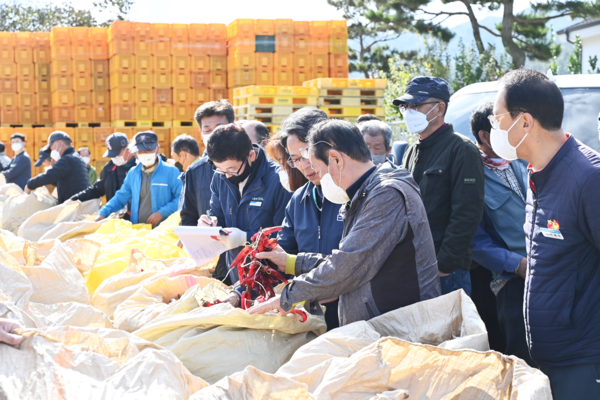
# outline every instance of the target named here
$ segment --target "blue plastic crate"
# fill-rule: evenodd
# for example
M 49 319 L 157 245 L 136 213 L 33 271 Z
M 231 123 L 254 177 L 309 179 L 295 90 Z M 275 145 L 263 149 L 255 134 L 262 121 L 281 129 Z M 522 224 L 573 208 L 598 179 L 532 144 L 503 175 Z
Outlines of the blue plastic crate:
M 256 52 L 273 53 L 275 52 L 275 35 L 256 35 Z

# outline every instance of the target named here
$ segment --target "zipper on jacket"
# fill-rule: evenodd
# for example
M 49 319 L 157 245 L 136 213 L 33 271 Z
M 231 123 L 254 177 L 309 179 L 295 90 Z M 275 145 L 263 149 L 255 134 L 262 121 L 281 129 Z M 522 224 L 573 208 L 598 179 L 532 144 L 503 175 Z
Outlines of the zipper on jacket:
M 319 223 L 318 230 L 318 238 L 320 241 L 321 237 L 321 228 Z
M 533 205 L 533 210 L 532 219 L 531 223 L 532 225 L 530 233 L 530 242 L 529 251 L 527 257 L 528 266 L 531 265 L 531 257 L 533 246 L 533 240 L 536 222 L 536 216 L 538 205 L 538 201 L 537 194 L 532 192 L 532 196 L 534 196 Z M 525 316 L 526 320 L 526 331 L 529 343 L 531 343 L 531 332 L 529 320 L 529 296 L 525 296 L 527 307 L 527 311 Z M 532 277 L 530 275 L 527 287 L 527 291 L 530 291 Z M 528 346 L 528 350 L 530 357 L 532 357 L 530 349 L 530 346 Z

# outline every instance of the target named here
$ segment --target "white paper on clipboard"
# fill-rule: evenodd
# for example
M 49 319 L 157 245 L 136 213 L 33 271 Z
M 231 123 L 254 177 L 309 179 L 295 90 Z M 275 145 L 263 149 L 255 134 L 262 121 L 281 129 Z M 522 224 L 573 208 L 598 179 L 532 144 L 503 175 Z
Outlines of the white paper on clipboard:
M 223 243 L 210 237 L 212 236 L 216 237 L 220 236 L 221 227 L 200 227 L 178 226 L 174 228 L 174 233 L 179 237 L 188 253 L 193 258 L 197 265 L 202 265 L 212 260 L 229 249 Z

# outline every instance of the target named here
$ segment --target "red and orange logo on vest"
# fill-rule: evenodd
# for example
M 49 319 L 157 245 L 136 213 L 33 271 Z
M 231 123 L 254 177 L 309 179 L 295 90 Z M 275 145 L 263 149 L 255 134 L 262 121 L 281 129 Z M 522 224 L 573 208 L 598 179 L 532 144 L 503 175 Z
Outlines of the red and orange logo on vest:
M 554 220 L 548 220 L 548 225 L 547 223 L 548 229 L 555 230 L 559 231 L 560 230 L 560 226 L 558 222 L 557 221 L 553 219 Z

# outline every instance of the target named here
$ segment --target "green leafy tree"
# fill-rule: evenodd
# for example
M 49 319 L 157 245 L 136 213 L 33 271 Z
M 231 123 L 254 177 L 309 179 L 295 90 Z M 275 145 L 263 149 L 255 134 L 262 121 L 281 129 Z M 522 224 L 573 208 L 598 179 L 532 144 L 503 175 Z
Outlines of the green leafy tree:
M 598 61 L 598 57 L 596 56 L 590 56 L 588 60 L 591 69 L 589 70 L 588 71 L 589 74 L 600 74 L 600 68 L 596 68 L 597 63 Z
M 551 27 L 550 50 L 552 58 L 552 60 L 550 66 L 550 70 L 551 70 L 553 75 L 559 74 L 558 73 L 558 71 L 557 58 L 561 51 L 561 45 L 557 43 L 555 43 L 556 36 L 553 28 Z
M 574 49 L 572 54 L 570 55 L 567 68 L 571 74 L 580 74 L 582 70 L 582 48 L 581 41 L 579 35 L 576 35 L 576 39 L 574 43 Z
M 422 34 L 433 33 L 440 37 L 447 42 L 453 37 L 452 33 L 438 23 L 430 23 L 417 18 L 411 8 L 390 2 L 377 0 L 326 0 L 330 4 L 343 12 L 344 18 L 349 22 L 348 31 L 350 42 L 349 56 L 350 60 L 350 72 L 362 72 L 366 78 L 371 78 L 379 71 L 389 72 L 388 60 L 399 53 L 384 43 L 400 38 L 401 33 L 412 32 Z
M 134 0 L 103 0 L 92 3 L 92 9 L 77 9 L 67 2 L 61 5 L 50 4 L 34 5 L 27 3 L 22 3 L 16 2 L 12 3 L 0 4 L 0 31 L 49 31 L 55 26 L 84 26 L 88 27 L 99 26 L 108 26 L 116 19 L 124 19 L 128 13 Z M 92 14 L 93 9 L 107 14 L 110 17 L 105 21 L 98 21 Z
M 454 58 L 454 75 L 451 80 L 451 86 L 455 92 L 463 87 L 474 83 L 488 81 L 494 81 L 499 79 L 503 75 L 510 70 L 511 64 L 505 54 L 496 55 L 495 47 L 491 45 L 481 54 L 473 47 L 466 47 L 461 39 L 459 44 L 460 52 Z

